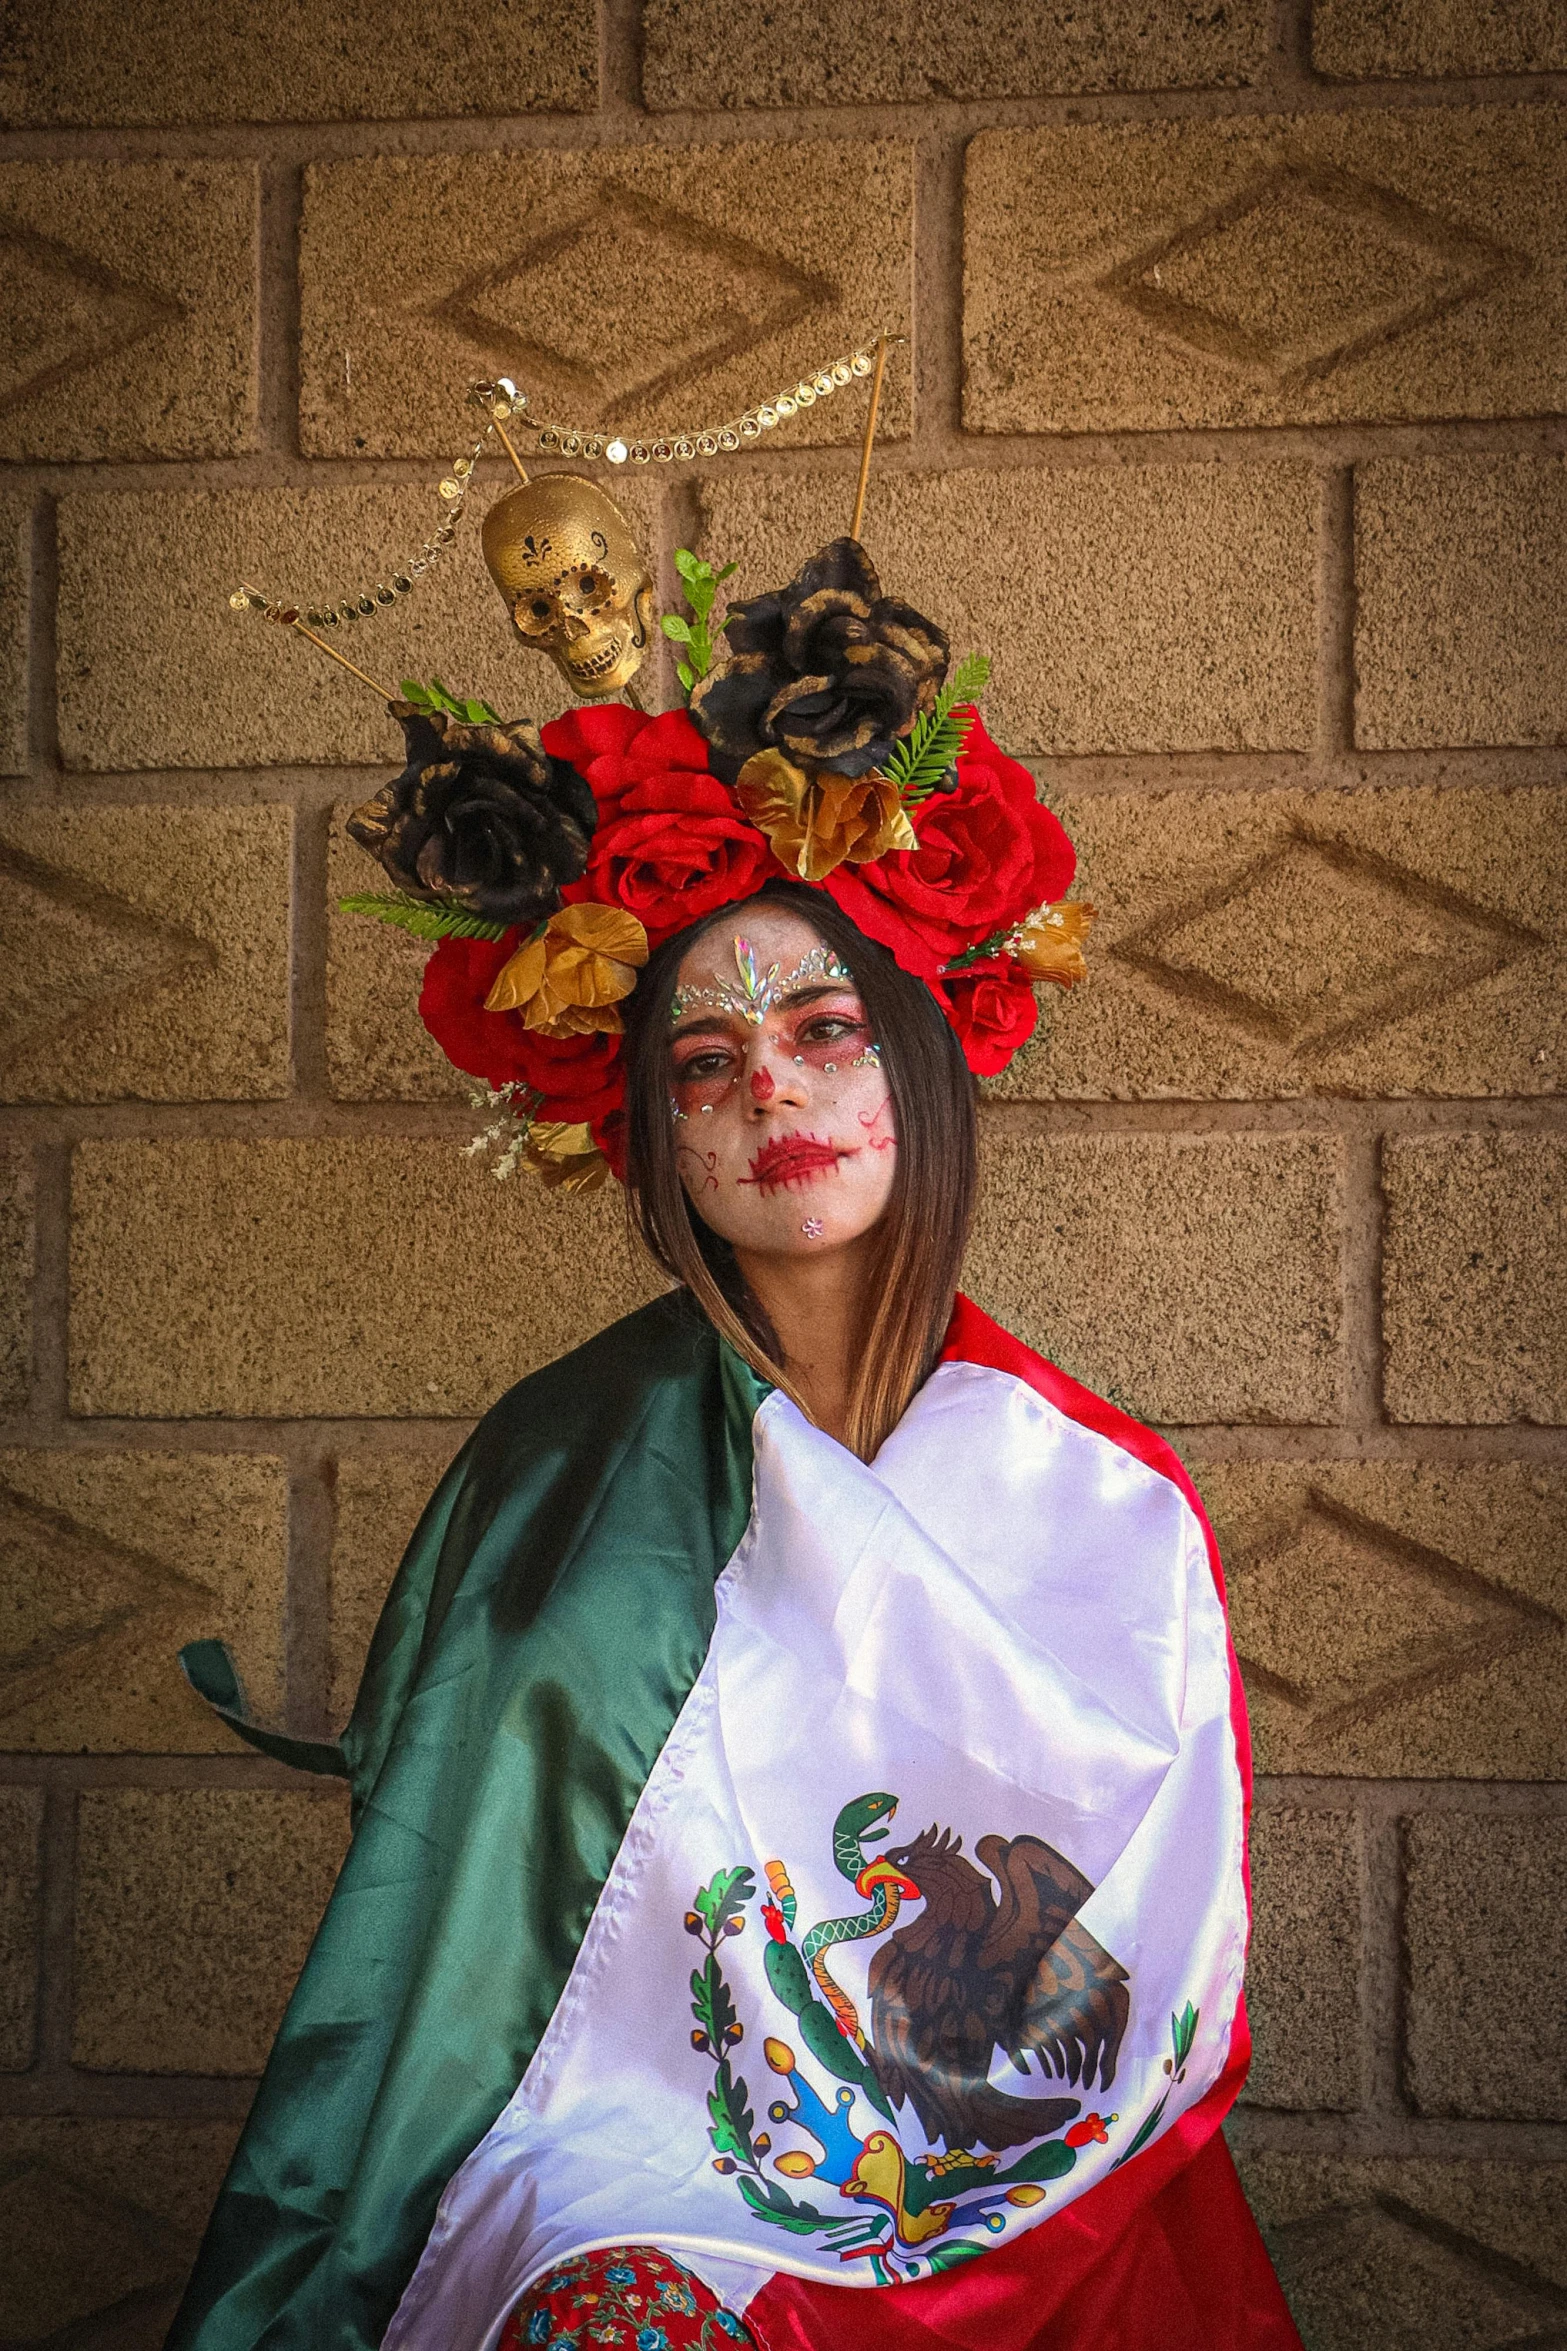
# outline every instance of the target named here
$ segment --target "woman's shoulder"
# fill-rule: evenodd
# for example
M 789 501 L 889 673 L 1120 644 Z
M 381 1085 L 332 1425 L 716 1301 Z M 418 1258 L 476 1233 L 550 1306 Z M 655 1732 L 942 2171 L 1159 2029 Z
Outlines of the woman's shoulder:
M 718 1351 L 717 1335 L 683 1291 L 671 1290 L 606 1327 L 567 1353 L 525 1375 L 491 1405 L 474 1430 L 474 1448 L 481 1453 L 499 1447 L 513 1455 L 519 1442 L 533 1440 L 556 1445 L 564 1432 L 604 1428 L 638 1414 L 654 1391 L 711 1377 Z
M 1158 1432 L 1079 1381 L 1005 1329 L 961 1292 L 957 1297 L 940 1361 L 967 1362 L 1015 1376 L 1067 1419 L 1114 1444 L 1151 1471 L 1171 1481 L 1206 1526 L 1201 1504 L 1186 1468 L 1172 1446 Z

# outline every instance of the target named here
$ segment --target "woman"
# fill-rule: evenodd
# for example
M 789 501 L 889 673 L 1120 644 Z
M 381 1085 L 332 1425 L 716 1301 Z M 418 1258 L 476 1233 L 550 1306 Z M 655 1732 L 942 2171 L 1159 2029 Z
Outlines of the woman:
M 431 1503 L 388 1603 L 341 1755 L 247 1736 L 355 1781 L 359 1829 L 221 2200 L 173 2343 L 473 2351 L 527 2344 L 746 2342 L 809 2351 L 928 2345 L 1190 2351 L 1297 2344 L 1217 2129 L 1245 2074 L 1245 1724 L 1201 1511 L 1169 1450 L 954 1298 L 974 1192 L 976 1019 L 953 1010 L 1001 911 L 1010 961 L 1059 845 L 1029 786 L 1008 834 L 972 731 L 941 837 L 915 804 L 911 849 L 858 858 L 842 892 L 785 879 L 776 855 L 677 928 L 730 838 L 694 728 L 599 711 L 546 730 L 543 749 L 593 786 L 597 824 L 563 911 L 494 939 L 448 938 L 425 985 L 425 1018 L 466 1064 L 542 1095 L 545 1163 L 572 1168 L 590 1134 L 621 1159 L 638 1228 L 676 1290 L 512 1391 L 484 1420 Z M 701 758 L 683 808 L 684 881 L 660 900 L 673 757 Z M 962 893 L 973 941 L 920 972 L 930 924 Z M 432 804 L 427 771 L 374 819 L 396 878 L 401 810 Z M 605 948 L 633 903 L 649 918 L 645 969 Z M 987 792 L 973 825 L 1014 906 L 951 852 Z M 810 828 L 828 806 L 825 763 L 804 771 Z M 607 1001 L 624 1006 L 624 1033 L 591 1023 Z

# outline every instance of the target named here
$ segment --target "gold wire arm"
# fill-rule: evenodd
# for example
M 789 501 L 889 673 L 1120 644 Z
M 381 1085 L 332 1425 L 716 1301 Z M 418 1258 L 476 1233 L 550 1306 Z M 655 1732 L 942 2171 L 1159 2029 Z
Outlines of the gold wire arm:
M 884 334 L 878 337 L 867 418 L 865 426 L 854 506 L 849 536 L 857 541 L 860 535 L 866 498 L 869 472 L 885 369 L 888 339 Z
M 385 703 L 398 698 L 340 653 L 296 616 L 287 626 L 317 647 L 375 693 Z M 248 583 L 243 587 L 246 594 L 253 595 L 259 592 L 249 588 Z
M 518 475 L 521 483 L 526 485 L 530 478 L 507 431 L 504 424 L 499 417 L 492 416 L 493 427 Z
M 304 624 L 297 620 L 290 624 L 292 629 L 326 654 L 372 690 L 384 703 L 396 700 L 398 696 L 377 682 Z

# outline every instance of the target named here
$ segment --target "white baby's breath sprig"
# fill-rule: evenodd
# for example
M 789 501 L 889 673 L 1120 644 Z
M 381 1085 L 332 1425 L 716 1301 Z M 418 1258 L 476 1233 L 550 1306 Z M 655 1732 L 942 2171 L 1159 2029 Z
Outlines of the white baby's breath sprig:
M 497 1148 L 498 1156 L 490 1171 L 496 1181 L 504 1181 L 513 1176 L 524 1157 L 539 1098 L 524 1081 L 511 1081 L 498 1089 L 487 1085 L 468 1088 L 468 1099 L 477 1108 L 501 1113 L 463 1147 L 465 1156 L 472 1157 Z

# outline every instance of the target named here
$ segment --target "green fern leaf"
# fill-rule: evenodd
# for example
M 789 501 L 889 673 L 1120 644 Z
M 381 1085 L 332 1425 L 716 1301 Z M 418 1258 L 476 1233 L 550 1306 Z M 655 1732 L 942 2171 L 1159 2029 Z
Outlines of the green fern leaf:
M 896 744 L 884 771 L 898 786 L 904 802 L 922 800 L 935 790 L 960 754 L 976 714 L 973 704 L 987 683 L 992 665 L 988 656 L 973 653 L 961 661 L 938 696 L 932 710 L 921 715 L 909 735 Z
M 338 899 L 338 911 L 365 915 L 405 930 L 413 936 L 432 942 L 448 936 L 502 939 L 510 926 L 482 918 L 454 906 L 431 905 L 403 895 L 354 894 Z
M 945 690 L 954 705 L 975 701 L 984 691 L 988 683 L 992 667 L 991 657 L 973 652 L 960 661 Z

